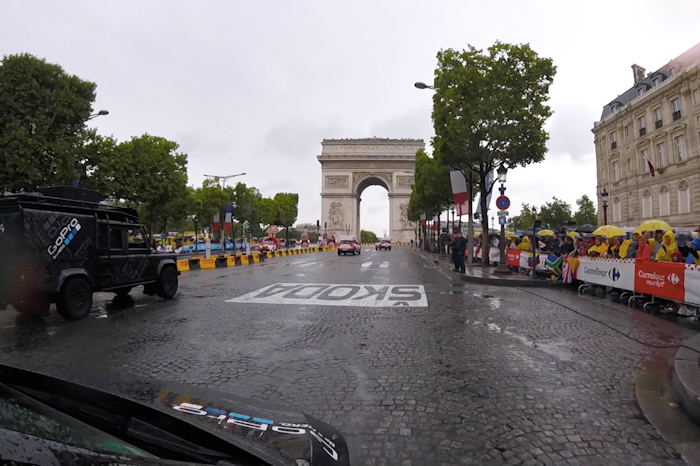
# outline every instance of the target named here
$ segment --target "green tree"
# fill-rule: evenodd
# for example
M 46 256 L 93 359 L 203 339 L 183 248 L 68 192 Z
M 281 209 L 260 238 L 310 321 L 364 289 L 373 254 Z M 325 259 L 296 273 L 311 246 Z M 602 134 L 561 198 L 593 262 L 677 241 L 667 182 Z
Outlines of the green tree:
M 572 215 L 571 206 L 567 203 L 554 196 L 552 202 L 547 203 L 539 209 L 540 215 L 537 217 L 541 220 L 543 228 L 548 228 L 558 230 L 572 220 Z
M 259 222 L 262 226 L 263 230 L 267 230 L 271 226 L 275 224 L 279 218 L 279 207 L 274 198 L 262 198 L 257 201 L 258 218 Z
M 450 49 L 440 51 L 437 56 L 438 62 L 434 83 L 436 89 L 432 114 L 435 133 L 433 144 L 438 158 L 443 164 L 460 169 L 480 190 L 483 231 L 488 231 L 487 196 L 493 186 L 486 186 L 486 176 L 501 165 L 508 167 L 523 166 L 544 160 L 548 135 L 543 126 L 552 112 L 547 104 L 549 89 L 556 71 L 551 59 L 541 57 L 527 45 L 514 45 L 497 42 L 485 52 L 472 47 L 462 51 Z M 485 254 L 482 261 L 487 264 L 488 258 Z
M 586 195 L 584 195 L 576 201 L 578 208 L 577 212 L 574 215 L 574 221 L 579 225 L 589 224 L 595 226 L 598 224 L 598 218 L 595 205 L 591 199 Z
M 431 217 L 435 215 L 439 217 L 441 212 L 445 211 L 453 201 L 449 172 L 449 168 L 438 160 L 438 156 L 430 157 L 422 148 L 416 152 L 414 182 L 408 206 L 408 219 L 412 221 L 418 221 L 423 213 Z
M 378 242 L 378 239 L 376 234 L 371 231 L 363 230 L 361 230 L 361 236 L 360 241 L 363 243 L 374 243 Z
M 187 177 L 187 155 L 177 152 L 178 144 L 161 137 L 144 135 L 116 145 L 113 156 L 103 158 L 94 173 L 95 183 L 103 193 L 107 193 L 113 200 L 124 200 L 128 205 L 137 206 L 143 204 L 152 232 L 156 218 L 179 216 L 173 207 L 186 195 Z
M 274 196 L 274 200 L 277 205 L 278 211 L 278 215 L 276 223 L 287 228 L 285 241 L 289 241 L 289 232 L 288 228 L 292 226 L 297 221 L 298 211 L 298 194 L 292 193 L 278 193 Z
M 227 187 L 226 190 L 229 194 L 229 198 L 233 205 L 232 216 L 241 223 L 248 221 L 251 226 L 258 225 L 261 223 L 260 218 L 260 203 L 263 198 L 259 191 L 253 187 L 248 187 L 245 183 L 239 182 L 233 187 Z
M 218 212 L 219 216 L 229 201 L 229 196 L 227 192 L 222 189 L 220 185 L 214 181 L 206 180 L 201 187 L 191 191 L 191 211 L 196 234 L 200 231 L 198 227 L 211 229 L 213 222 L 213 218 Z
M 46 185 L 63 184 L 75 178 L 77 169 L 76 152 L 81 143 L 81 132 L 90 113 L 95 99 L 95 84 L 66 73 L 61 67 L 28 54 L 5 56 L 0 63 L 0 167 L 0 191 L 28 191 Z
M 534 212 L 536 209 L 528 204 L 522 203 L 521 214 L 514 216 L 510 216 L 508 224 L 509 228 L 516 230 L 524 230 L 528 228 L 533 226 L 534 221 L 535 217 Z

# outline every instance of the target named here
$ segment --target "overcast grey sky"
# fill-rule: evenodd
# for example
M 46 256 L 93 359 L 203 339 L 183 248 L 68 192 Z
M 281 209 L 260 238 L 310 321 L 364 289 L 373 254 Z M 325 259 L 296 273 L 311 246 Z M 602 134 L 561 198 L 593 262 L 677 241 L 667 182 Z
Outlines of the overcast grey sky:
M 320 166 L 316 159 L 322 138 L 379 137 L 431 139 L 431 93 L 413 88 L 414 81 L 431 82 L 439 49 L 465 47 L 467 43 L 484 49 L 497 40 L 530 44 L 541 55 L 552 57 L 559 70 L 550 93 L 554 114 L 548 125 L 551 135 L 546 162 L 509 172 L 507 189 L 516 214 L 522 202 L 542 204 L 555 195 L 573 204 L 583 193 L 595 198 L 596 182 L 592 127 L 604 105 L 632 85 L 632 63 L 654 70 L 700 41 L 700 4 L 697 0 L 651 1 L 541 1 L 501 0 L 488 2 L 461 0 L 246 1 L 213 1 L 0 0 L 0 55 L 28 52 L 63 66 L 68 72 L 98 83 L 96 109 L 108 109 L 111 114 L 91 121 L 102 132 L 123 140 L 146 132 L 175 140 L 189 156 L 189 184 L 200 185 L 204 174 L 248 173 L 242 180 L 269 196 L 281 191 L 300 193 L 299 222 L 314 222 L 320 218 Z M 388 227 L 388 199 L 383 188 L 371 187 L 363 195 L 362 225 L 379 234 Z

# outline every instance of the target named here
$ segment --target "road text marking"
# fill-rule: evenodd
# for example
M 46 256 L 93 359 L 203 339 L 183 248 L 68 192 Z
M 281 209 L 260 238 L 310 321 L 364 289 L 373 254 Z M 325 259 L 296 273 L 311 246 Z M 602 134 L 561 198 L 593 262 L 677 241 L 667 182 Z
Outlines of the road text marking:
M 428 307 L 427 299 L 423 285 L 372 285 L 338 284 L 277 283 L 226 301 L 224 302 L 247 303 L 314 305 L 364 307 Z

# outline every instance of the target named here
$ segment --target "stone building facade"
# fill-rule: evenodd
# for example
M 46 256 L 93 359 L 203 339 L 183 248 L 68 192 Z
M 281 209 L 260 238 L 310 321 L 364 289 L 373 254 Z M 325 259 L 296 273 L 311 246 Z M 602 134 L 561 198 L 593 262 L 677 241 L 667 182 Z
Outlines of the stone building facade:
M 607 191 L 607 224 L 635 227 L 647 219 L 663 219 L 674 227 L 695 229 L 700 225 L 700 43 L 654 72 L 647 74 L 642 67 L 633 64 L 634 85 L 604 107 L 600 121 L 594 123 L 597 175 L 599 224 L 604 224 L 601 192 Z

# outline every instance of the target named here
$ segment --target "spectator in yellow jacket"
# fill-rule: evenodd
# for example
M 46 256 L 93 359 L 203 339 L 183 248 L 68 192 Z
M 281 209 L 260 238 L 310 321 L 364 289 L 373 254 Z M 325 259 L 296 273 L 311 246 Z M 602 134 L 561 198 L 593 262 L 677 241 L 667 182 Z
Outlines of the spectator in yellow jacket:
M 673 262 L 673 256 L 678 250 L 678 248 L 673 231 L 667 231 L 663 236 L 662 243 L 655 257 L 656 261 Z

